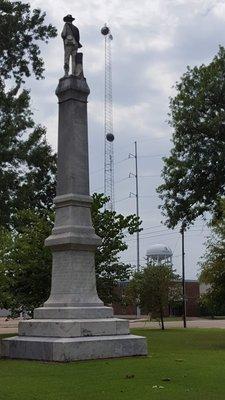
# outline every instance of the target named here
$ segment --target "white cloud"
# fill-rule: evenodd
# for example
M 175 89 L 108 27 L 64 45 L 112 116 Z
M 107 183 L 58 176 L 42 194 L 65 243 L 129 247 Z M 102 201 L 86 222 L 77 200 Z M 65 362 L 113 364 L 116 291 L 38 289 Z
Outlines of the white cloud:
M 123 106 L 115 107 L 114 114 L 114 118 L 117 132 L 122 132 L 123 138 L 125 135 L 127 140 L 130 136 L 134 136 L 136 132 L 136 137 L 145 136 L 149 132 L 149 128 L 151 125 L 152 120 L 151 109 L 151 104 L 145 102 L 137 104 L 130 106 Z
M 172 85 L 173 86 L 177 78 L 177 73 L 176 71 L 172 71 L 165 63 L 166 62 L 157 62 L 152 65 L 148 67 L 146 67 L 146 75 L 145 79 L 151 81 L 151 85 L 152 89 L 159 91 L 161 97 L 165 96 L 164 100 L 166 104 L 168 97 L 172 95 L 173 91 Z
M 217 18 L 223 20 L 224 22 L 225 18 L 225 5 L 224 1 L 216 1 L 213 8 L 213 13 Z

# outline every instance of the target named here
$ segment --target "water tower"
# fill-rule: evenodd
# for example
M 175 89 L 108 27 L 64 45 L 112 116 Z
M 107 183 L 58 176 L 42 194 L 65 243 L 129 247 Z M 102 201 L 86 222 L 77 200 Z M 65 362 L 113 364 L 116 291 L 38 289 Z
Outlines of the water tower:
M 150 261 L 160 264 L 164 263 L 168 263 L 172 264 L 172 255 L 173 255 L 172 251 L 167 245 L 161 244 L 157 244 L 150 246 L 146 254 L 147 259 L 147 263 L 152 262 Z

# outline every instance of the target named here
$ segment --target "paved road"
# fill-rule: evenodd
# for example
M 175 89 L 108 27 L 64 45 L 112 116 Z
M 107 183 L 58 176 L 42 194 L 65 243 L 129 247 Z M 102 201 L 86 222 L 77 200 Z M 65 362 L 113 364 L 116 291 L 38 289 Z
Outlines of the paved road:
M 219 320 L 199 319 L 195 319 L 193 320 L 187 321 L 187 328 L 218 328 L 225 329 L 225 320 Z M 0 334 L 17 333 L 18 329 L 18 325 L 19 319 L 6 321 L 5 318 L 0 318 Z M 130 320 L 130 328 L 142 328 L 159 329 L 159 322 L 145 322 L 142 320 Z M 165 321 L 165 328 L 182 328 L 183 326 L 182 321 Z

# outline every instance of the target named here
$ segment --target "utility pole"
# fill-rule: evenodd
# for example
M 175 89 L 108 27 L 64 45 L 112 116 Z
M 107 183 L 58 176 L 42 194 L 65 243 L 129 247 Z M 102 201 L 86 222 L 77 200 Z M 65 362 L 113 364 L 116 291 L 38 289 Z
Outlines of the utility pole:
M 135 169 L 136 187 L 136 213 L 138 219 L 139 217 L 139 194 L 138 177 L 138 166 L 137 149 L 137 143 L 135 140 Z M 137 269 L 138 273 L 140 269 L 140 244 L 139 231 L 137 231 Z
M 139 195 L 138 176 L 138 162 L 137 147 L 137 143 L 136 140 L 134 144 L 135 146 L 135 150 L 134 154 L 129 153 L 129 157 L 133 157 L 135 160 L 135 174 L 131 173 L 129 173 L 129 177 L 133 176 L 135 177 L 136 187 L 136 193 L 130 193 L 130 197 L 132 195 L 136 197 L 136 215 L 138 219 L 139 217 Z M 140 269 L 140 245 L 139 230 L 137 233 L 137 270 L 139 273 Z
M 182 242 L 182 285 L 183 303 L 183 327 L 186 328 L 186 299 L 185 280 L 185 258 L 184 239 L 184 234 L 186 226 L 185 220 L 184 222 L 183 220 L 181 227 L 180 234 L 181 232 Z
M 139 217 L 139 195 L 138 176 L 138 159 L 137 148 L 137 144 L 136 140 L 134 144 L 135 146 L 135 150 L 134 154 L 129 154 L 129 157 L 133 157 L 135 160 L 135 174 L 131 173 L 130 172 L 129 177 L 133 175 L 135 177 L 136 187 L 136 194 L 130 193 L 130 195 L 134 195 L 136 198 L 136 215 L 138 219 Z M 141 271 L 140 270 L 140 242 L 139 231 L 137 231 L 137 272 Z M 141 313 L 139 307 L 137 307 L 137 318 L 140 318 Z

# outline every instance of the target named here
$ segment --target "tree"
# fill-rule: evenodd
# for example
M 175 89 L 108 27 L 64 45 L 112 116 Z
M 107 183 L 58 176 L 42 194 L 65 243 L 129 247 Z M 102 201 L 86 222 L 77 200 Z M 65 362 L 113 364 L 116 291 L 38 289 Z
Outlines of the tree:
M 30 5 L 17 1 L 0 0 L 0 101 L 0 201 L 1 205 L 0 216 L 0 226 L 14 228 L 14 216 L 18 210 L 31 208 L 32 210 L 50 208 L 55 191 L 56 156 L 52 154 L 51 148 L 46 141 L 46 130 L 39 125 L 35 125 L 30 108 L 30 93 L 24 86 L 26 78 L 32 75 L 37 79 L 43 79 L 44 63 L 40 55 L 39 42 L 43 41 L 47 43 L 48 39 L 56 36 L 56 29 L 50 24 L 44 25 L 45 14 L 38 10 L 30 11 Z
M 97 282 L 97 290 L 100 297 L 104 302 L 110 304 L 114 301 L 119 301 L 119 298 L 115 294 L 114 289 L 118 282 L 121 281 L 127 280 L 130 274 L 130 265 L 123 263 L 120 259 L 120 253 L 128 249 L 125 239 L 127 234 L 134 235 L 140 228 L 141 221 L 134 214 L 126 216 L 118 214 L 114 211 L 104 210 L 103 208 L 109 199 L 105 195 L 93 193 L 92 219 L 96 234 L 102 239 L 102 243 L 98 248 L 96 252 L 96 263 L 95 263 Z
M 50 234 L 52 226 L 52 222 L 48 215 L 45 216 L 36 214 L 32 211 L 21 211 L 17 216 L 20 221 L 20 232 L 11 232 L 2 228 L 0 232 L 1 247 L 0 254 L 0 308 L 10 309 L 13 316 L 17 316 L 21 312 L 27 311 L 32 313 L 34 308 L 42 304 L 43 301 L 47 300 L 50 291 L 52 258 L 49 249 L 44 247 L 44 241 Z
M 177 93 L 175 97 L 170 99 L 170 124 L 173 129 L 173 146 L 169 157 L 164 158 L 164 166 L 162 172 L 164 183 L 157 188 L 163 202 L 162 209 L 163 213 L 166 217 L 166 224 L 173 228 L 181 221 L 185 220 L 187 225 L 192 223 L 196 218 L 207 211 L 216 213 L 218 209 L 218 201 L 225 193 L 225 49 L 221 46 L 218 53 L 210 64 L 192 68 L 188 67 L 186 72 L 175 86 Z
M 0 230 L 0 239 L 1 243 L 0 256 L 0 307 L 11 309 L 14 315 L 18 315 L 20 311 L 28 310 L 32 313 L 33 309 L 43 304 L 49 296 L 50 290 L 52 259 L 50 249 L 44 247 L 44 241 L 50 234 L 52 227 L 53 214 L 47 210 L 45 213 L 38 213 L 31 210 L 19 212 L 16 218 L 20 220 L 20 230 L 11 232 L 5 229 Z M 126 232 L 133 235 L 139 228 L 140 222 L 135 215 L 124 216 L 107 210 L 103 210 L 103 206 L 108 200 L 105 196 L 98 194 L 94 194 L 93 198 L 92 213 L 93 224 L 96 232 L 102 239 L 102 244 L 98 249 L 96 253 L 96 267 L 97 289 L 100 297 L 107 305 L 117 298 L 114 292 L 115 287 L 118 281 L 129 279 L 130 266 L 120 261 L 119 253 L 127 249 L 127 245 L 125 242 Z
M 212 316 L 218 314 L 224 313 L 225 309 L 224 303 L 225 293 L 225 200 L 219 202 L 220 214 L 221 216 L 218 220 L 215 216 L 209 225 L 211 228 L 211 234 L 206 243 L 206 251 L 204 256 L 199 264 L 201 269 L 199 280 L 209 286 L 208 289 L 201 299 L 201 305 L 209 310 L 209 312 Z
M 127 301 L 140 306 L 143 311 L 148 314 L 153 314 L 160 318 L 162 330 L 164 330 L 164 318 L 165 308 L 169 305 L 174 305 L 181 300 L 181 286 L 179 282 L 179 276 L 174 273 L 171 265 L 151 263 L 140 272 L 135 272 L 126 290 L 126 297 Z
M 200 295 L 199 304 L 201 315 L 206 316 L 211 316 L 212 320 L 217 315 L 224 315 L 225 310 L 225 306 L 221 304 L 221 300 L 218 304 L 218 297 L 216 293 L 209 288 L 208 288 L 206 292 Z
M 0 63 L 1 81 L 4 86 L 5 79 L 14 79 L 16 85 L 20 85 L 24 82 L 24 78 L 31 76 L 31 69 L 37 79 L 43 78 L 44 67 L 44 63 L 41 57 L 38 42 L 41 41 L 48 43 L 49 38 L 55 37 L 57 32 L 55 27 L 50 24 L 46 25 L 43 24 L 45 19 L 46 14 L 35 8 L 31 13 L 30 4 L 19 1 L 0 0 L 0 30 L 1 34 L 0 51 Z

